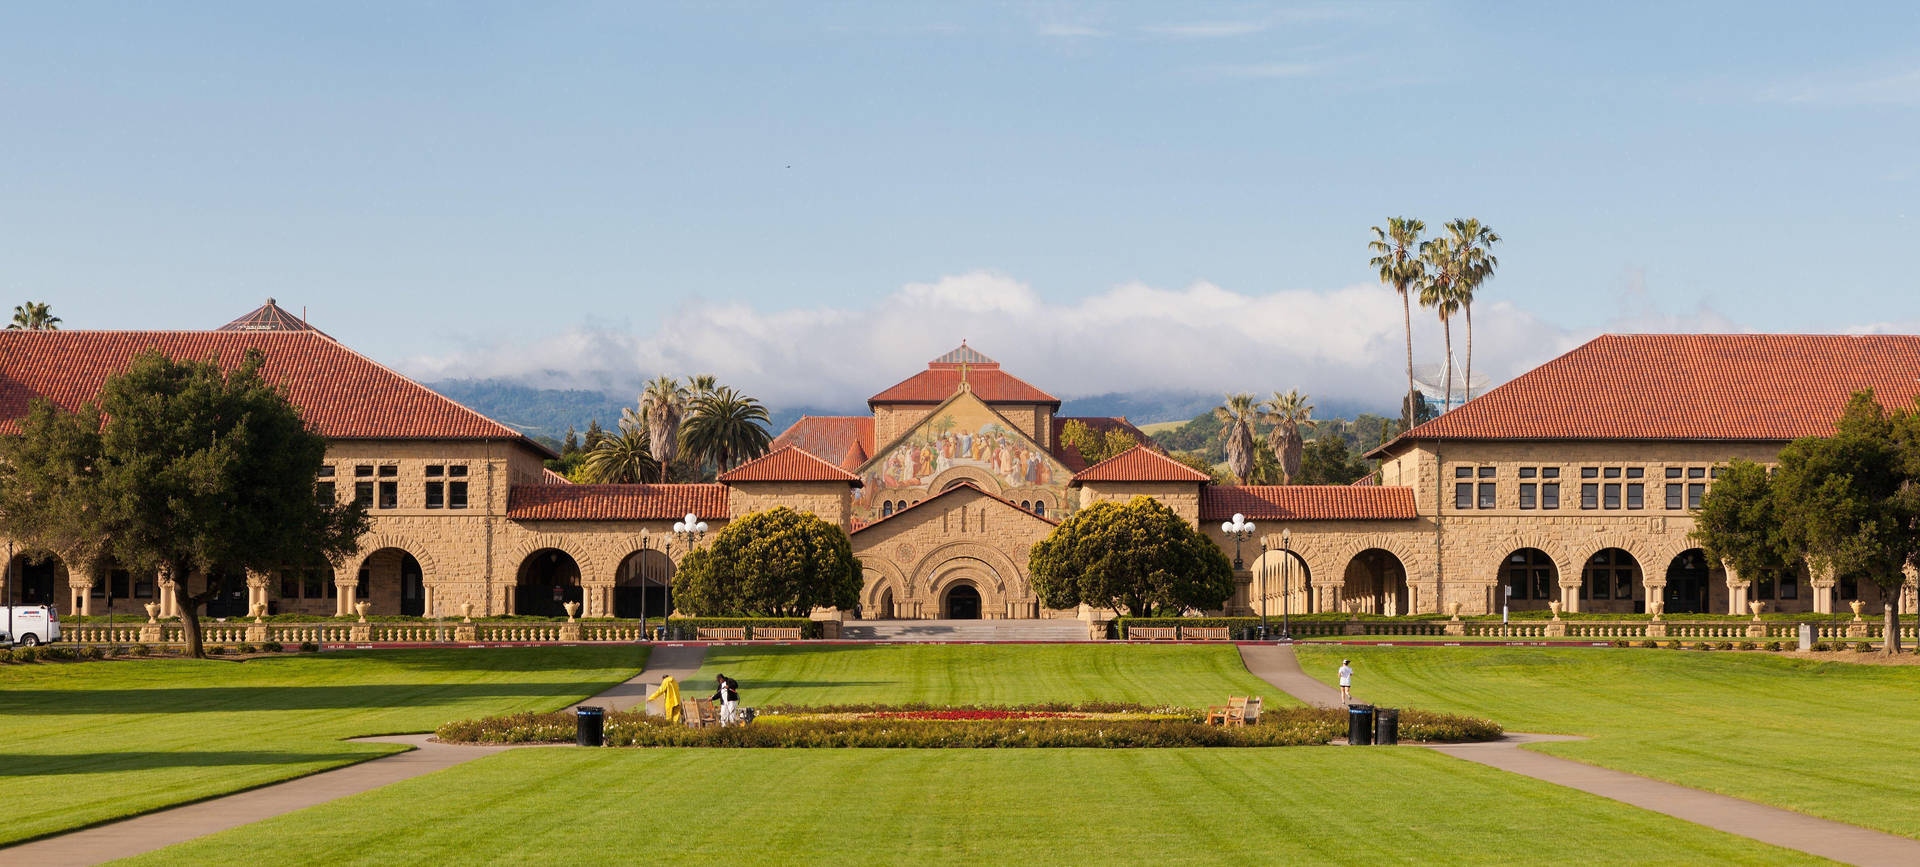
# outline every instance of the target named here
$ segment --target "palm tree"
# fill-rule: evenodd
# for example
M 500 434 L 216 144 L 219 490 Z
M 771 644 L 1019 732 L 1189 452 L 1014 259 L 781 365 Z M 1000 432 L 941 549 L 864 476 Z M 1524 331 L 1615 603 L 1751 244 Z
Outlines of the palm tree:
M 591 484 L 626 484 L 646 482 L 657 478 L 661 467 L 650 454 L 648 433 L 639 427 L 623 424 L 619 436 L 607 436 L 595 447 L 586 453 L 579 470 L 582 480 Z
M 696 374 L 688 377 L 688 387 L 691 393 L 691 397 L 697 397 L 715 392 L 719 386 L 715 375 L 709 374 Z
M 767 427 L 770 423 L 768 412 L 758 400 L 740 393 L 731 387 L 721 386 L 711 392 L 697 396 L 690 402 L 686 420 L 681 432 L 682 442 L 692 455 L 713 463 L 717 472 L 724 472 L 740 463 L 764 454 L 771 440 Z
M 1294 390 L 1284 394 L 1275 392 L 1272 399 L 1264 405 L 1261 420 L 1275 423 L 1275 427 L 1269 432 L 1269 447 L 1278 459 L 1282 476 L 1282 484 L 1293 484 L 1293 480 L 1300 472 L 1304 446 L 1301 428 L 1313 429 L 1318 423 L 1311 418 L 1314 408 L 1308 397 Z
M 623 409 L 621 425 L 622 429 L 645 430 L 648 438 L 650 457 L 658 461 L 659 469 L 658 477 L 662 483 L 667 481 L 668 469 L 677 454 L 681 433 L 682 420 L 688 401 L 688 392 L 675 377 L 661 375 L 646 384 L 639 397 L 639 408 L 637 413 L 629 409 Z
M 1497 234 L 1474 218 L 1452 220 L 1445 225 L 1450 234 L 1449 243 L 1453 260 L 1454 294 L 1465 317 L 1467 341 L 1465 356 L 1465 376 L 1467 393 L 1462 400 L 1471 400 L 1473 332 L 1471 312 L 1475 291 L 1488 278 L 1492 276 L 1499 262 L 1490 252 L 1491 246 L 1501 240 Z
M 6 326 L 6 330 L 58 330 L 61 318 L 51 315 L 49 303 L 30 301 L 15 307 L 12 322 Z
M 1403 315 L 1405 322 L 1407 395 L 1414 393 L 1413 370 L 1413 348 L 1411 337 L 1410 292 L 1420 284 L 1424 268 L 1420 260 L 1421 235 L 1426 228 L 1423 221 L 1408 217 L 1390 217 L 1386 231 L 1377 226 L 1371 228 L 1375 238 L 1368 246 L 1375 254 L 1369 261 L 1370 266 L 1377 269 L 1381 282 L 1393 286 L 1403 301 Z M 1409 416 L 1407 423 L 1410 428 L 1412 420 Z
M 1456 294 L 1455 263 L 1450 240 L 1446 238 L 1435 238 L 1421 244 L 1421 257 L 1424 265 L 1422 277 L 1418 286 L 1419 298 L 1423 308 L 1434 308 L 1443 326 L 1445 341 L 1445 402 L 1441 410 L 1450 409 L 1453 366 L 1450 325 L 1451 317 L 1459 311 L 1460 303 Z
M 1228 468 L 1242 485 L 1248 484 L 1254 461 L 1255 441 L 1253 429 L 1259 415 L 1259 409 L 1253 394 L 1242 393 L 1226 395 L 1226 404 L 1215 408 L 1214 413 L 1224 424 L 1224 437 Z

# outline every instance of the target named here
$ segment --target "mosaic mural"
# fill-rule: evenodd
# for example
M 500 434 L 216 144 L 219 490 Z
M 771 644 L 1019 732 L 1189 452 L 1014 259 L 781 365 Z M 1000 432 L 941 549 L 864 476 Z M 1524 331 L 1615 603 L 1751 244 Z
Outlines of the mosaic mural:
M 998 495 L 1013 502 L 1042 503 L 1035 509 L 1043 513 L 1058 508 L 1071 473 L 1036 443 L 1010 426 L 983 402 L 965 394 L 929 416 L 913 432 L 863 468 L 863 487 L 856 493 L 855 518 L 867 523 L 889 515 L 903 504 L 909 505 L 934 493 L 930 486 L 955 467 L 969 468 L 989 476 L 998 487 Z

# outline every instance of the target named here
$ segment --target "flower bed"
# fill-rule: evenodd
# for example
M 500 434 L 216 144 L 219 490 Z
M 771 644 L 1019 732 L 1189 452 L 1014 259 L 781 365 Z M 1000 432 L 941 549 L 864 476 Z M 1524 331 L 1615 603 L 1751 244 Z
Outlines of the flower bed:
M 1177 718 L 1145 713 L 1130 717 L 1105 712 L 1100 718 L 1075 717 L 1069 712 L 1009 708 L 806 713 L 789 708 L 785 713 L 764 715 L 745 726 L 690 728 L 638 713 L 613 713 L 606 716 L 604 737 L 608 746 L 779 748 L 1080 748 L 1269 747 L 1326 744 L 1345 733 L 1346 711 L 1338 708 L 1291 708 L 1266 711 L 1257 725 L 1237 727 L 1207 726 L 1189 711 Z M 462 721 L 444 725 L 435 733 L 440 740 L 455 743 L 504 744 L 572 743 L 575 736 L 575 718 L 567 712 L 555 712 Z M 1406 741 L 1448 742 L 1495 739 L 1503 733 L 1496 723 L 1466 717 L 1404 709 L 1401 714 L 1401 738 Z

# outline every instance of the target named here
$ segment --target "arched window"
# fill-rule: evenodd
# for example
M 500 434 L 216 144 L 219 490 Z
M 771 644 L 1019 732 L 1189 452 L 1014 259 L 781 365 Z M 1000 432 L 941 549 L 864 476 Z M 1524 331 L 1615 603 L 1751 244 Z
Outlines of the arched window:
M 1031 501 L 1022 501 L 1020 505 L 1022 510 L 1031 511 L 1033 507 Z
M 1538 549 L 1526 548 L 1509 553 L 1504 569 L 1511 594 L 1509 598 L 1519 600 L 1537 599 L 1542 600 L 1557 598 L 1556 585 L 1556 569 L 1550 557 Z
M 1595 600 L 1633 600 L 1635 586 L 1639 581 L 1639 567 L 1636 560 L 1626 551 L 1616 548 L 1608 548 L 1597 552 L 1589 558 L 1584 570 L 1581 594 L 1583 598 Z
M 883 517 L 891 516 L 895 511 L 893 502 L 889 501 L 883 503 L 882 514 Z
M 1033 514 L 1044 518 L 1046 514 L 1046 505 L 1044 501 L 1034 501 Z

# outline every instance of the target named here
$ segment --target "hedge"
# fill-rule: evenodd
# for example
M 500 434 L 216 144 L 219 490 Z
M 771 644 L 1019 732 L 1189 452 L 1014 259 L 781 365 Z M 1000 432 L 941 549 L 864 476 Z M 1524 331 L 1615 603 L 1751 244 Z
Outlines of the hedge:
M 668 620 L 669 637 L 674 640 L 695 640 L 699 628 L 748 628 L 747 636 L 752 637 L 752 629 L 757 627 L 802 628 L 802 638 L 817 639 L 822 637 L 823 629 L 820 623 L 807 618 L 745 617 L 737 618 L 715 617 L 676 617 Z

